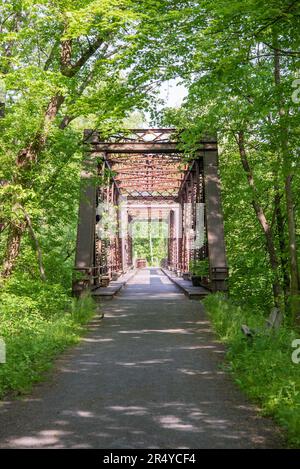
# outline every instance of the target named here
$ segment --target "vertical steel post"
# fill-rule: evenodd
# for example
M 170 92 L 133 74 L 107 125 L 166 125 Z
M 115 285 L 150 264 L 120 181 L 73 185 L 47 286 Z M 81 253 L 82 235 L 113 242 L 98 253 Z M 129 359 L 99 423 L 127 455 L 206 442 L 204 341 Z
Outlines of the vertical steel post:
M 132 216 L 130 215 L 128 215 L 128 223 L 129 227 L 127 237 L 127 266 L 130 267 L 131 267 L 133 262 L 133 258 L 132 247 L 133 249 L 132 240 L 132 228 L 131 224 L 132 220 Z
M 95 247 L 95 233 L 96 211 L 96 187 L 97 165 L 96 160 L 91 153 L 85 152 L 84 155 L 83 167 L 81 173 L 80 201 L 79 206 L 75 263 L 75 277 L 73 281 L 72 291 L 75 296 L 80 296 L 83 290 L 92 286 L 93 278 Z M 85 143 L 89 143 L 91 136 L 90 132 L 85 132 Z M 78 274 L 80 278 L 76 278 Z
M 221 196 L 220 181 L 218 171 L 218 155 L 217 150 L 206 150 L 203 157 L 204 163 L 204 182 L 205 192 L 206 218 L 208 245 L 208 249 L 210 269 L 210 278 L 212 291 L 227 291 L 227 281 L 228 271 L 225 248 L 224 228 L 224 224 L 221 203 Z
M 177 241 L 176 237 L 175 218 L 175 211 L 171 209 L 169 217 L 170 229 L 170 236 L 169 240 L 170 244 L 170 264 L 173 270 L 177 270 Z

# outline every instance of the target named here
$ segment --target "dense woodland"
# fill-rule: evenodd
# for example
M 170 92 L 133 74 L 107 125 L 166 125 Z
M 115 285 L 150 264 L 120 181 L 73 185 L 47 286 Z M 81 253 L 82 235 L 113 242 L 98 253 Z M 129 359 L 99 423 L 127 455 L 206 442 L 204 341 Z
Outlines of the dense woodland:
M 83 128 L 97 128 L 105 135 L 130 125 L 136 114 L 150 116 L 152 125 L 174 127 L 181 131 L 183 144 L 189 152 L 203 133 L 217 134 L 220 148 L 220 166 L 228 261 L 230 269 L 230 299 L 209 299 L 207 305 L 217 330 L 230 346 L 230 366 L 240 384 L 289 430 L 292 444 L 300 442 L 300 367 L 291 363 L 291 338 L 296 337 L 300 319 L 299 237 L 300 205 L 299 141 L 300 135 L 300 2 L 291 0 L 202 0 L 58 0 L 34 2 L 30 0 L 2 0 L 0 8 L 0 182 L 0 234 L 1 288 L 0 333 L 7 341 L 8 363 L 0 368 L 0 392 L 3 396 L 8 390 L 24 391 L 37 379 L 55 355 L 68 344 L 78 340 L 82 325 L 93 312 L 93 305 L 87 297 L 77 304 L 70 295 L 76 231 Z M 284 314 L 284 323 L 277 337 L 260 338 L 251 350 L 239 335 L 240 321 L 246 317 L 254 326 L 261 323 L 275 304 Z M 188 95 L 180 109 L 157 108 L 160 85 L 172 78 L 186 86 Z M 256 370 L 258 359 L 264 360 L 260 376 Z

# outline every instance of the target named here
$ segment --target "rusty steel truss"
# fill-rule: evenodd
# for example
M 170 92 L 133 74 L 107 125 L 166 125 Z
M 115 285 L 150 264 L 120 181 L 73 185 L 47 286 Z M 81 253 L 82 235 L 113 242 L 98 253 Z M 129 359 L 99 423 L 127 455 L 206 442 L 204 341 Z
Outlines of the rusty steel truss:
M 131 232 L 129 228 L 132 221 L 136 219 L 166 221 L 169 227 L 167 264 L 169 269 L 181 272 L 188 272 L 191 261 L 205 259 L 209 260 L 209 286 L 212 291 L 226 290 L 227 269 L 218 167 L 217 141 L 211 137 L 200 140 L 194 153 L 187 157 L 179 145 L 179 136 L 171 129 L 137 129 L 104 138 L 97 131 L 85 130 L 84 141 L 86 148 L 82 173 L 75 267 L 75 276 L 73 284 L 73 293 L 78 296 L 85 288 L 94 289 L 105 285 L 132 267 L 133 261 Z M 200 246 L 195 244 L 198 216 L 203 209 L 202 242 Z M 110 227 L 103 236 L 103 230 L 106 224 Z

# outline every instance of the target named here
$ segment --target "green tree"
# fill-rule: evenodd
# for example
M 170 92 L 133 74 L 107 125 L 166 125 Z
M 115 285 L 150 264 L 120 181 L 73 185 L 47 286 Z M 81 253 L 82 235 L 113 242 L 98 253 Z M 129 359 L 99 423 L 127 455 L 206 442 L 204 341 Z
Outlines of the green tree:
M 145 97 L 142 91 L 134 89 L 119 72 L 118 60 L 132 48 L 132 34 L 138 22 L 138 14 L 134 9 L 134 2 L 109 0 L 55 1 L 44 1 L 40 3 L 16 0 L 12 2 L 3 2 L 1 9 L 1 47 L 0 77 L 6 92 L 6 113 L 0 124 L 1 162 L 1 214 L 2 238 L 6 238 L 6 247 L 3 258 L 2 277 L 9 277 L 19 256 L 22 237 L 28 228 L 37 240 L 34 230 L 42 221 L 45 207 L 45 192 L 53 190 L 64 165 L 76 161 L 83 126 L 87 124 L 104 132 L 113 127 L 118 128 L 124 118 L 134 106 L 142 107 Z M 60 151 L 60 161 L 56 156 L 58 146 Z M 57 200 L 60 195 L 56 188 Z M 69 131 L 70 123 L 75 123 Z
M 271 274 L 268 278 L 272 285 L 275 304 L 282 307 L 285 302 L 293 321 L 300 318 L 298 259 L 295 207 L 296 203 L 298 156 L 299 113 L 297 104 L 292 101 L 293 85 L 299 66 L 299 3 L 291 0 L 278 1 L 272 0 L 266 5 L 256 0 L 216 1 L 207 0 L 203 2 L 167 2 L 158 22 L 155 16 L 140 36 L 140 43 L 143 47 L 140 60 L 132 73 L 131 79 L 137 82 L 180 77 L 190 91 L 185 104 L 179 112 L 168 111 L 163 122 L 187 130 L 182 134 L 187 148 L 191 148 L 202 133 L 217 133 L 222 147 L 233 155 L 237 152 L 247 183 L 244 197 L 232 183 L 231 190 L 237 192 L 237 196 L 248 201 L 254 216 L 251 229 L 255 231 L 258 224 L 264 238 L 261 254 L 267 253 Z M 154 76 L 149 71 L 149 62 L 155 70 Z M 162 47 L 156 47 L 159 40 Z M 261 276 L 266 275 L 262 269 Z

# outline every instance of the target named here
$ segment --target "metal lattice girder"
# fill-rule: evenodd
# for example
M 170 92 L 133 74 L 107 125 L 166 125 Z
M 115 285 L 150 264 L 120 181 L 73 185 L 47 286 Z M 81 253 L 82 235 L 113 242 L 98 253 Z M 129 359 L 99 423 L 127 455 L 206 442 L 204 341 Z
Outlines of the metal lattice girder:
M 86 142 L 92 144 L 93 148 L 90 151 L 95 151 L 113 153 L 151 153 L 178 153 L 178 136 L 174 130 L 175 129 L 132 129 L 130 132 L 121 134 L 113 135 L 106 139 L 102 139 L 98 131 L 90 131 L 89 136 L 86 132 Z M 216 141 L 214 138 L 206 137 L 199 142 L 198 149 L 216 149 Z
M 126 175 L 125 177 L 122 175 L 118 175 L 115 179 L 118 183 L 119 188 L 122 184 L 126 185 L 128 181 L 129 182 L 135 183 L 139 182 L 140 183 L 141 178 L 145 176 L 149 177 L 149 176 L 159 182 L 177 182 L 181 183 L 182 179 L 183 178 L 175 177 L 169 177 L 162 174 L 158 175 L 157 174 L 153 174 L 149 175 L 150 174 L 139 173 L 141 174 Z
M 87 143 L 82 183 L 77 242 L 76 269 L 85 273 L 85 285 L 98 285 L 103 277 L 111 278 L 117 271 L 125 271 L 132 263 L 132 240 L 130 234 L 120 237 L 120 233 L 123 229 L 125 219 L 130 218 L 149 219 L 154 217 L 161 221 L 169 218 L 169 230 L 170 236 L 168 248 L 169 264 L 186 272 L 191 259 L 201 259 L 208 255 L 210 266 L 210 276 L 213 290 L 222 290 L 226 288 L 225 280 L 227 273 L 222 215 L 221 210 L 219 182 L 217 172 L 217 144 L 215 138 L 204 138 L 200 141 L 193 157 L 188 161 L 182 156 L 183 150 L 178 147 L 178 135 L 171 129 L 139 129 L 113 135 L 103 140 L 98 132 L 87 130 L 83 139 Z M 143 205 L 143 210 L 135 211 L 131 208 L 116 217 L 117 232 L 105 240 L 98 239 L 96 231 L 96 203 L 106 202 L 118 207 L 124 197 L 129 204 L 133 203 Z M 198 202 L 205 204 L 205 229 L 207 233 L 207 243 L 200 248 L 193 247 L 197 217 L 196 206 Z M 173 204 L 179 202 L 178 208 L 167 210 L 160 208 L 153 212 L 146 204 Z M 94 174 L 95 165 L 97 167 L 100 185 L 96 188 Z

